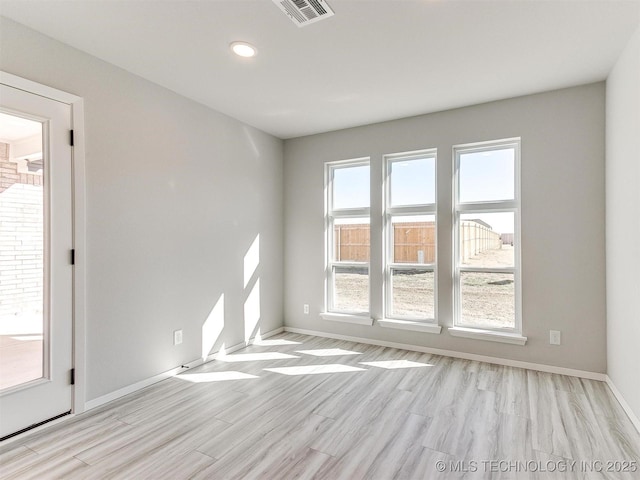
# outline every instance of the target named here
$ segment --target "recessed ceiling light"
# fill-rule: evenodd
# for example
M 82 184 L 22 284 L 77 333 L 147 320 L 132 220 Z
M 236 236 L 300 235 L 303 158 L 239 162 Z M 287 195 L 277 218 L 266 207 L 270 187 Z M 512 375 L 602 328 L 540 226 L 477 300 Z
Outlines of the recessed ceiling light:
M 236 55 L 249 58 L 257 55 L 257 49 L 249 43 L 237 41 L 230 44 L 230 48 Z

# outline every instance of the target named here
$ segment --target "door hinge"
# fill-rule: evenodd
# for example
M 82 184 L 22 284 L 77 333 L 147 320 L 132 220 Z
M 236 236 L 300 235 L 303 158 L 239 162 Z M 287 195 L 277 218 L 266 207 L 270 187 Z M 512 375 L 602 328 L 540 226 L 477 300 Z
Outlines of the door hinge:
M 75 249 L 71 249 L 70 252 L 70 263 L 71 265 L 75 265 Z
M 70 383 L 71 385 L 75 385 L 75 368 L 72 368 L 70 371 Z
M 74 146 L 74 130 L 70 130 L 70 146 Z

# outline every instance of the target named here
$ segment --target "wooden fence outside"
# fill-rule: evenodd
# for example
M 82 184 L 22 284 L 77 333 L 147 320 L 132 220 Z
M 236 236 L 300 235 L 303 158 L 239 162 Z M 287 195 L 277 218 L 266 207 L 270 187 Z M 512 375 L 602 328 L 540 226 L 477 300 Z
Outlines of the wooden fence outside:
M 435 263 L 436 255 L 435 222 L 416 222 L 414 223 L 408 223 L 394 224 L 394 254 L 393 263 L 415 263 L 422 264 Z
M 413 222 L 409 223 L 394 224 L 394 263 L 408 263 L 427 264 L 435 262 L 436 255 L 435 222 Z M 368 262 L 370 253 L 370 225 L 354 224 L 335 225 L 334 237 L 335 241 L 335 261 L 341 261 Z M 461 226 L 461 250 L 462 262 L 488 249 L 501 249 L 500 235 L 484 224 L 473 221 L 462 221 Z
M 344 224 L 335 226 L 334 236 L 335 242 L 335 261 L 341 261 L 368 262 L 370 251 L 370 229 L 369 225 L 357 224 Z

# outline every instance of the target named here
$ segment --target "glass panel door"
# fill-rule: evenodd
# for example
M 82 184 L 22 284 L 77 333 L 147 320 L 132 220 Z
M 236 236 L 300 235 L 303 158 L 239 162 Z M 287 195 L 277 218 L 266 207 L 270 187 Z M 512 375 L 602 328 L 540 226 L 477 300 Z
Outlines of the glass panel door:
M 71 385 L 73 318 L 73 267 L 70 261 L 70 252 L 73 247 L 72 148 L 70 144 L 71 108 L 68 104 L 4 84 L 0 85 L 0 236 L 0 441 L 38 424 L 71 412 L 73 390 Z
M 46 359 L 44 294 L 45 288 L 44 258 L 45 176 L 43 157 L 43 123 L 7 113 L 0 113 L 0 391 L 5 391 L 47 376 L 48 367 Z

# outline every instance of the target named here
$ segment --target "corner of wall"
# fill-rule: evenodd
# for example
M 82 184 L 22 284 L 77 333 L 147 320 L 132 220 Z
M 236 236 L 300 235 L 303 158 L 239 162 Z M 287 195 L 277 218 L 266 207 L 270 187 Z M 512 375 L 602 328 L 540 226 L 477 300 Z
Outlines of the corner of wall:
M 640 279 L 637 274 L 640 264 L 640 248 L 637 243 L 628 240 L 640 238 L 640 194 L 638 188 L 640 181 L 640 74 L 640 25 L 613 68 L 606 82 L 606 278 L 607 300 L 607 366 L 608 382 L 614 393 L 637 426 L 640 415 L 640 384 L 636 367 L 640 364 L 640 322 Z

